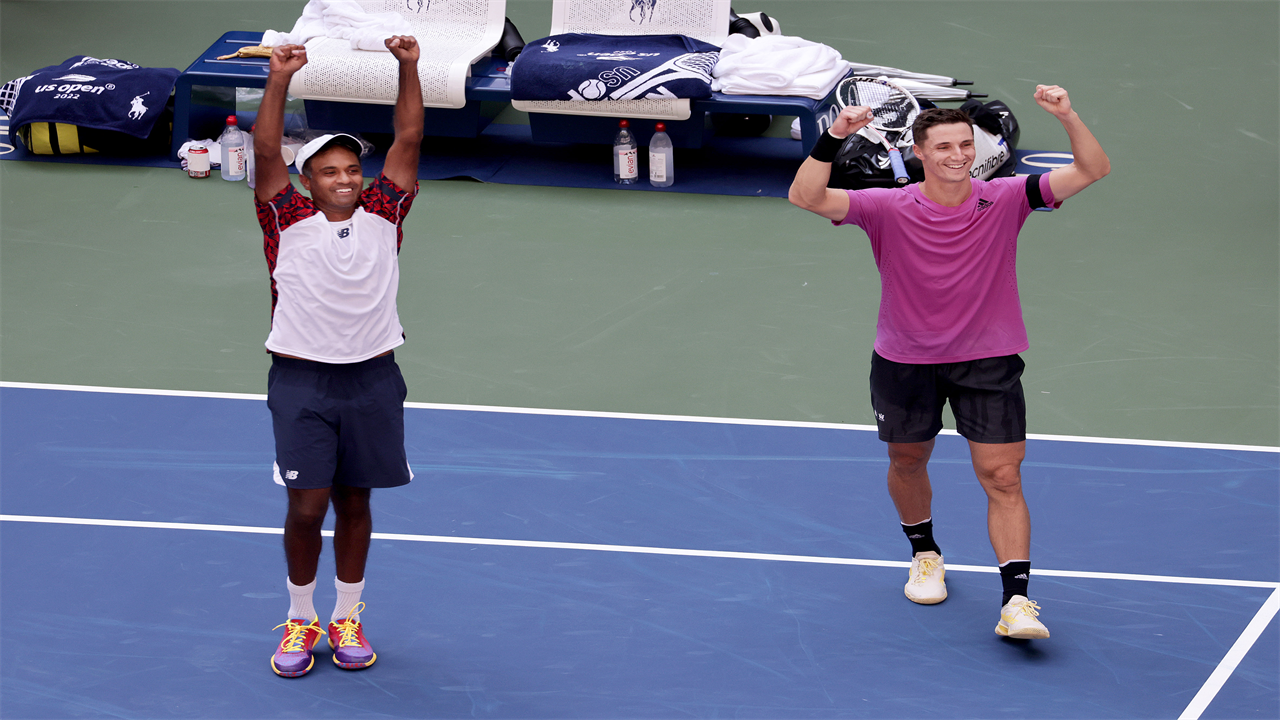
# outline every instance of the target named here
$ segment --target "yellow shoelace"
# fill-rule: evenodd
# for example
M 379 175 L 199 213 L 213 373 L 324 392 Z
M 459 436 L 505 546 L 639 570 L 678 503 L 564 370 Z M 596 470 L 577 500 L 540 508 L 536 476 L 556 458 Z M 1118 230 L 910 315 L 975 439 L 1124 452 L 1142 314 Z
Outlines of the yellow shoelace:
M 932 573 L 937 567 L 938 563 L 931 559 L 927 558 L 923 558 L 918 561 L 919 576 L 916 580 L 918 583 L 922 581 Z
M 347 618 L 335 622 L 340 634 L 339 647 L 360 646 L 360 643 L 357 634 L 359 627 L 359 622 L 353 619 L 364 609 L 365 605 L 362 601 L 351 609 Z
M 308 630 L 322 631 L 318 624 L 318 618 L 312 620 L 310 624 L 304 625 L 299 621 L 291 619 L 283 624 L 276 626 L 273 630 L 283 627 L 287 627 L 287 633 L 281 644 L 285 653 L 303 652 L 306 648 L 307 639 L 306 634 Z
M 1038 617 L 1038 605 L 1033 601 L 1027 600 L 1027 601 L 1018 605 L 1014 606 L 1015 611 L 1019 609 L 1033 618 Z

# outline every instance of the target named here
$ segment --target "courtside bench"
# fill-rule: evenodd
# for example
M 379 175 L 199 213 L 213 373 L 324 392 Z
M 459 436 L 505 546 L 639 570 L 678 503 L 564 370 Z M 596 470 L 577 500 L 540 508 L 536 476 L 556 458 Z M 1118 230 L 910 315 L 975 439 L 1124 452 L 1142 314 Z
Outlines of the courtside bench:
M 236 114 L 235 87 L 264 88 L 270 66 L 268 58 L 216 58 L 235 53 L 240 47 L 259 45 L 263 33 L 255 31 L 232 31 L 224 34 L 198 57 L 179 77 L 175 86 L 174 121 L 171 157 L 177 160 L 177 151 L 187 139 L 216 138 L 223 129 L 227 116 Z M 510 99 L 510 83 L 505 60 L 486 57 L 473 64 L 466 86 L 466 105 L 459 109 L 424 108 L 424 133 L 430 136 L 453 137 L 476 137 Z M 393 105 L 305 100 L 309 125 L 317 128 L 364 132 L 391 132 Z
M 216 138 L 221 133 L 227 117 L 236 112 L 235 87 L 265 88 L 269 62 L 268 58 L 216 58 L 235 53 L 240 47 L 258 45 L 263 33 L 254 31 L 230 31 L 221 36 L 180 75 L 175 86 L 174 122 L 171 157 L 177 160 L 177 151 L 187 139 Z M 799 117 L 802 135 L 800 156 L 806 155 L 837 113 L 834 92 L 821 100 L 784 96 L 753 96 L 713 93 L 711 98 L 692 101 L 690 119 L 663 121 L 677 147 L 700 148 L 706 135 L 707 113 L 757 114 Z M 511 93 L 506 61 L 484 57 L 473 65 L 466 86 L 467 105 L 460 109 L 424 108 L 424 132 L 427 136 L 477 138 L 501 108 L 510 102 Z M 353 132 L 390 132 L 392 125 L 392 106 L 345 102 L 305 100 L 308 123 L 315 128 Z M 610 144 L 617 131 L 617 119 L 597 116 L 530 113 L 530 126 L 534 141 Z M 656 121 L 634 121 L 633 128 L 641 145 L 647 145 Z

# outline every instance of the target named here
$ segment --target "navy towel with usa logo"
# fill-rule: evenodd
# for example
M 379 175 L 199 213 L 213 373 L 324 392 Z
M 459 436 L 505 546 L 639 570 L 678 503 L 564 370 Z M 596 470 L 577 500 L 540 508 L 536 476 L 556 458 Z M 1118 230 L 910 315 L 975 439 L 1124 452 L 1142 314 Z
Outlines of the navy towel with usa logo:
M 511 69 L 512 99 L 527 101 L 599 101 L 610 100 L 707 98 L 711 96 L 712 73 L 719 56 L 719 47 L 682 35 L 622 36 L 574 33 L 551 36 L 527 44 Z
M 181 71 L 171 68 L 146 68 L 120 60 L 75 56 L 59 65 L 43 68 L 10 84 L 16 91 L 11 99 L 10 125 L 14 128 L 33 123 L 64 123 L 81 127 L 121 132 L 139 138 L 148 138 L 165 105 Z

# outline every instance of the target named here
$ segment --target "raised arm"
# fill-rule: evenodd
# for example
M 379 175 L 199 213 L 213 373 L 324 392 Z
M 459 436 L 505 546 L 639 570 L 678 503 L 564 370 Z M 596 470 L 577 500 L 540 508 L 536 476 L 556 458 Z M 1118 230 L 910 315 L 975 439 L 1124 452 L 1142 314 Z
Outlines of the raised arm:
M 398 186 L 405 190 L 412 190 L 417 182 L 417 178 L 420 150 L 423 133 L 424 109 L 417 67 L 420 51 L 417 41 L 413 36 L 393 36 L 385 41 L 388 49 L 399 62 L 399 85 L 397 101 L 394 112 L 394 141 L 386 156 L 383 173 Z
M 307 62 L 306 49 L 300 45 L 281 45 L 273 50 L 269 63 L 269 73 L 254 132 L 255 178 L 255 196 L 264 203 L 272 198 L 290 182 L 288 169 L 281 155 L 284 119 L 284 108 L 288 85 L 293 74 Z
M 1067 92 L 1059 86 L 1038 85 L 1034 97 L 1037 103 L 1061 122 L 1068 135 L 1074 160 L 1071 164 L 1054 169 L 1049 175 L 1050 186 L 1056 201 L 1062 201 L 1076 194 L 1111 172 L 1109 159 L 1096 139 L 1072 108 Z
M 789 190 L 788 200 L 794 205 L 834 221 L 841 221 L 847 216 L 849 208 L 849 196 L 844 190 L 829 188 L 832 160 L 845 138 L 868 124 L 873 116 L 867 107 L 851 106 L 844 109 L 836 118 L 827 132 L 823 133 L 810 156 L 802 164 Z

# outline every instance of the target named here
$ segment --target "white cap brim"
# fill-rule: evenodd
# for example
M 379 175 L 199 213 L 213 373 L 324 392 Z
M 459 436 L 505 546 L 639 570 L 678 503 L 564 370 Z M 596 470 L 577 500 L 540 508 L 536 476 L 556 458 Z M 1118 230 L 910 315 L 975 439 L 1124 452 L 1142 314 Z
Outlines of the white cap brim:
M 294 163 L 299 172 L 303 171 L 306 161 L 335 141 L 338 146 L 346 147 L 356 153 L 357 157 L 361 155 L 363 147 L 360 140 L 351 135 L 343 133 L 323 135 L 312 140 L 304 145 L 297 151 Z

